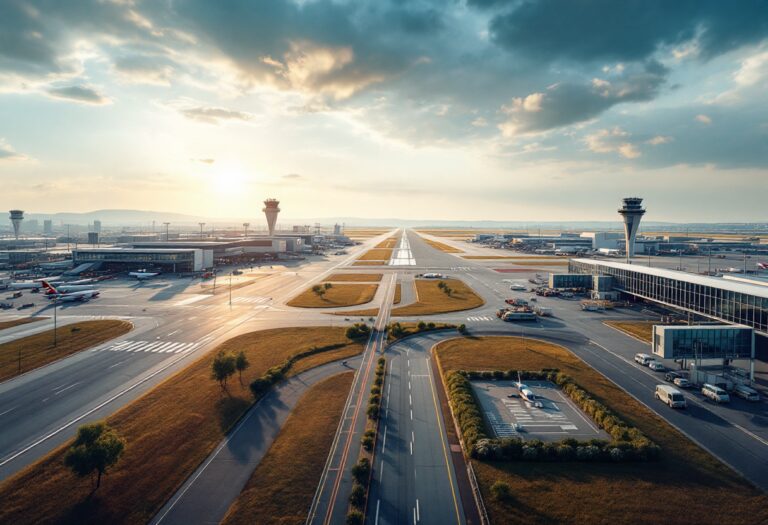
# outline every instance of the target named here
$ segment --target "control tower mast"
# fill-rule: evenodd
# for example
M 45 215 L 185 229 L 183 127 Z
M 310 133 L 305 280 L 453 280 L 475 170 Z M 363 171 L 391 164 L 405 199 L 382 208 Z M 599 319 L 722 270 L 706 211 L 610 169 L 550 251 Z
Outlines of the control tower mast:
M 634 255 L 635 241 L 641 219 L 646 212 L 642 205 L 643 199 L 638 197 L 629 197 L 623 199 L 623 206 L 617 212 L 622 216 L 624 223 L 626 245 L 625 248 L 628 264 Z

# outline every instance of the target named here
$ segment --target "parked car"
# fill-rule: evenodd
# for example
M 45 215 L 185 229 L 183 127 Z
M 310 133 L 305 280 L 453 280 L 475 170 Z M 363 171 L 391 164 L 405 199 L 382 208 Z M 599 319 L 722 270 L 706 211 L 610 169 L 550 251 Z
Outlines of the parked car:
M 664 377 L 665 381 L 670 382 L 674 382 L 675 379 L 683 377 L 680 373 L 672 371 L 670 371 L 666 373 Z
M 704 384 L 702 387 L 701 393 L 707 398 L 717 403 L 726 403 L 730 402 L 730 397 L 727 392 L 723 389 L 717 386 L 709 384 Z
M 661 362 L 653 360 L 654 361 L 652 361 L 648 363 L 648 367 L 652 370 L 658 372 L 662 372 L 666 370 L 666 367 Z
M 646 366 L 652 361 L 654 361 L 654 357 L 648 354 L 642 353 L 638 353 L 634 355 L 634 360 L 638 363 L 644 366 Z
M 687 379 L 683 377 L 678 377 L 673 380 L 673 382 L 677 387 L 685 389 L 690 388 L 694 385 Z
M 656 385 L 655 398 L 667 404 L 671 408 L 686 408 L 687 404 L 682 392 L 673 387 L 664 384 Z
M 733 393 L 737 396 L 749 401 L 759 401 L 760 397 L 759 393 L 755 390 L 745 385 L 738 385 L 734 387 Z
M 34 303 L 27 303 L 18 307 L 17 310 L 21 310 L 34 307 L 35 306 Z

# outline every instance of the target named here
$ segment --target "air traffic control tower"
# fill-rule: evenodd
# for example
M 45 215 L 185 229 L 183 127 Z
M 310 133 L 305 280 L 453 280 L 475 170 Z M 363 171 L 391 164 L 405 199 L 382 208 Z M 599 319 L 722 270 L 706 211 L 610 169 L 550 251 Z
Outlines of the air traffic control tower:
M 264 203 L 265 207 L 263 208 L 267 221 L 269 235 L 270 237 L 274 236 L 275 227 L 276 225 L 277 217 L 280 211 L 279 204 L 279 200 L 270 198 L 265 200 Z
M 643 199 L 638 197 L 629 197 L 623 199 L 623 206 L 618 211 L 624 221 L 625 234 L 626 244 L 625 249 L 627 256 L 628 263 L 634 255 L 635 243 L 636 236 L 642 216 L 645 214 L 646 210 L 642 208 L 642 203 Z
M 20 210 L 10 210 L 10 219 L 13 226 L 14 234 L 17 241 L 18 241 L 20 232 L 21 223 L 24 218 L 24 211 Z

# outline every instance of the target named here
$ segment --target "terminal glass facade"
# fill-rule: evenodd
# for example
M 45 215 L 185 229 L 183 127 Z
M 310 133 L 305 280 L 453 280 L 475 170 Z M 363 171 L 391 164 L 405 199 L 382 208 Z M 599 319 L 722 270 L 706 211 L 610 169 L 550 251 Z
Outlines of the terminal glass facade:
M 570 260 L 569 271 L 576 273 L 613 276 L 614 288 L 629 294 L 686 310 L 725 322 L 747 326 L 763 334 L 768 335 L 768 298 L 758 292 L 754 294 L 738 292 L 720 287 L 714 281 L 712 285 L 686 280 L 684 273 L 678 277 L 658 275 L 628 268 L 620 268 L 613 265 L 602 264 L 598 261 L 580 260 Z M 673 275 L 678 272 L 668 272 Z
M 550 274 L 549 283 L 549 287 L 554 289 L 565 288 L 590 288 L 592 285 L 592 279 L 591 275 L 571 274 Z
M 754 342 L 754 334 L 752 329 L 745 327 L 733 327 L 729 326 L 715 327 L 692 327 L 654 326 L 653 353 L 668 359 L 726 359 L 749 358 L 753 356 Z
M 195 250 L 181 250 L 170 252 L 130 250 L 78 250 L 73 252 L 73 258 L 76 264 L 95 262 L 101 262 L 110 265 L 121 265 L 127 267 L 139 265 L 150 265 L 165 266 L 172 265 L 175 271 L 193 271 L 195 264 Z

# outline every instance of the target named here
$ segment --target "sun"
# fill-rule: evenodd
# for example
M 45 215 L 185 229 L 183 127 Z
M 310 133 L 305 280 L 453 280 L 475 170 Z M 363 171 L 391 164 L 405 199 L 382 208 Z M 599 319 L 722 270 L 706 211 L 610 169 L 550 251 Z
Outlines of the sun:
M 210 177 L 209 182 L 212 191 L 221 196 L 238 196 L 242 195 L 246 192 L 248 179 L 245 171 L 241 166 L 233 164 L 222 164 L 215 167 L 208 176 Z

